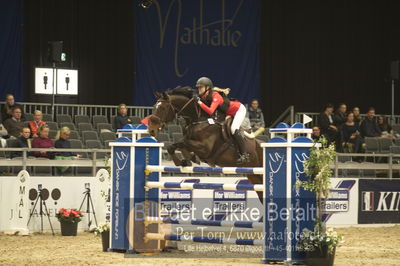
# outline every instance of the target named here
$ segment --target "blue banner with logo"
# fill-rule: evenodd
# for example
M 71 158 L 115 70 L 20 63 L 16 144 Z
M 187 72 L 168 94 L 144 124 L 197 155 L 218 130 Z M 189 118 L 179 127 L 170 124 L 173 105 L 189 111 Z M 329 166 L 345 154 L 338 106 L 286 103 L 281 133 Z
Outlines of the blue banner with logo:
M 238 99 L 244 103 L 248 103 L 251 99 L 259 97 L 259 37 L 261 0 L 153 0 L 151 5 L 144 9 L 140 4 L 144 1 L 136 1 L 136 69 L 134 101 L 134 105 L 152 105 L 155 101 L 153 92 L 160 91 L 180 85 L 188 85 L 194 87 L 196 81 L 199 77 L 204 76 L 210 77 L 216 87 L 231 88 L 230 96 Z
M 0 98 L 3 102 L 6 94 L 10 93 L 14 95 L 16 100 L 21 101 L 23 100 L 22 79 L 22 55 L 23 11 L 23 4 L 22 0 L 11 0 L 7 1 L 0 1 L 0 63 Z

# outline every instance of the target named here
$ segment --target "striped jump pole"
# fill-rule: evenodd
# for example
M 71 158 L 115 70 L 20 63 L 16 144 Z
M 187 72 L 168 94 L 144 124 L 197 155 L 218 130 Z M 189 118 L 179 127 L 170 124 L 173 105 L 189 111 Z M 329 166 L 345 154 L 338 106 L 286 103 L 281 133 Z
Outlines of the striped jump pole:
M 190 183 L 168 182 L 153 182 L 149 181 L 151 182 L 146 182 L 146 188 L 173 189 L 186 189 L 190 190 L 201 189 L 223 190 L 240 191 L 264 191 L 264 185 L 244 184 L 232 184 L 210 183 Z
M 172 217 L 146 217 L 145 222 L 149 224 L 155 223 L 164 224 L 168 224 L 191 225 L 199 225 L 206 226 L 225 227 L 244 228 L 253 229 L 263 229 L 263 223 L 259 222 L 236 221 L 213 220 L 195 219 L 187 220 L 171 218 Z
M 252 168 L 248 167 L 183 167 L 165 166 L 151 165 L 147 165 L 145 169 L 151 172 L 170 173 L 207 173 L 230 174 L 246 174 L 263 175 L 265 170 L 261 167 L 256 167 Z
M 160 240 L 181 241 L 196 242 L 201 243 L 224 244 L 247 245 L 263 245 L 265 240 L 249 239 L 224 238 L 205 237 L 188 235 L 163 234 L 148 233 L 144 236 L 146 240 Z
M 316 209 L 314 194 L 294 187 L 297 180 L 306 180 L 303 168 L 303 162 L 309 155 L 309 149 L 314 145 L 309 136 L 312 129 L 305 129 L 303 124 L 295 124 L 291 127 L 284 123 L 280 123 L 277 128 L 269 129 L 272 137 L 268 142 L 261 144 L 264 151 L 264 162 L 263 167 L 250 168 L 242 167 L 174 167 L 161 165 L 161 147 L 164 145 L 153 138 L 140 138 L 136 140 L 122 137 L 112 144 L 112 153 L 111 231 L 110 250 L 124 250 L 128 252 L 151 252 L 160 251 L 162 247 L 162 241 L 167 240 L 246 245 L 263 244 L 264 248 L 263 262 L 280 261 L 287 263 L 303 262 L 304 254 L 296 249 L 298 237 L 305 228 L 313 230 Z M 225 190 L 264 191 L 262 222 L 250 222 L 216 221 L 200 219 L 179 220 L 175 221 L 167 218 L 159 218 L 154 221 L 148 218 L 160 217 L 160 193 L 162 189 L 169 190 L 173 189 L 190 190 L 202 189 Z M 253 239 L 237 239 L 190 237 L 183 235 L 169 235 L 161 234 L 161 223 L 172 224 L 204 225 L 213 226 L 263 229 L 263 240 Z M 161 172 L 184 173 L 259 174 L 263 174 L 263 185 L 233 184 L 159 182 Z

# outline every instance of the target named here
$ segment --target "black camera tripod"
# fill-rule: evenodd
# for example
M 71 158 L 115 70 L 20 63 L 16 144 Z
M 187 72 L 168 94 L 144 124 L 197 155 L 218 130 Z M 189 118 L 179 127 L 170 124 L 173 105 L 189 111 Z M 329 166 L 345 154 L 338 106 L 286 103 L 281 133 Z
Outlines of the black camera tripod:
M 43 198 L 43 191 L 39 186 L 38 192 L 38 196 L 35 202 L 31 212 L 28 220 L 27 225 L 28 226 L 36 208 L 38 201 L 40 202 L 39 205 L 39 214 L 41 222 L 41 233 L 43 233 L 43 207 L 44 205 L 45 214 L 48 218 L 48 219 L 51 229 L 53 237 L 55 235 L 54 231 L 50 218 L 49 212 L 47 207 L 46 202 Z
M 86 209 L 85 213 L 89 214 L 88 215 L 88 228 L 90 229 L 92 222 L 90 215 L 90 213 L 94 213 L 93 214 L 96 226 L 98 226 L 97 220 L 95 212 L 90 191 L 91 191 L 89 187 L 86 187 L 86 191 L 83 193 L 84 195 L 82 202 L 79 208 L 79 210 L 81 210 L 83 205 L 85 202 L 86 199 Z M 92 212 L 91 211 L 92 208 Z

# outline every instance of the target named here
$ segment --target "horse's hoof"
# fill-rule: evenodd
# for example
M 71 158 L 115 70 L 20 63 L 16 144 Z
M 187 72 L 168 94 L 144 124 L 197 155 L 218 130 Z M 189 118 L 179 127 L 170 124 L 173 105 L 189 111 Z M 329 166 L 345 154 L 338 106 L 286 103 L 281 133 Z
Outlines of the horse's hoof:
M 182 160 L 181 162 L 181 166 L 186 167 L 187 166 L 191 166 L 192 165 L 190 161 L 186 160 Z
M 191 161 L 196 164 L 201 164 L 201 163 L 198 157 L 194 154 L 193 154 L 191 158 Z

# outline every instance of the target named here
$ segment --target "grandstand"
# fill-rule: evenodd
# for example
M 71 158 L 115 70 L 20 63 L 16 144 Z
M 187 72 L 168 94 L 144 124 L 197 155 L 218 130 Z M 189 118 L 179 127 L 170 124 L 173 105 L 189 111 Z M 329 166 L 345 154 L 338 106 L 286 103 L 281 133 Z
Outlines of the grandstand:
M 94 176 L 97 170 L 107 166 L 106 159 L 110 157 L 110 150 L 109 143 L 116 139 L 115 127 L 113 121 L 117 110 L 115 106 L 97 105 L 87 105 L 55 104 L 55 113 L 45 113 L 51 110 L 51 105 L 44 103 L 36 103 L 22 102 L 27 120 L 32 119 L 34 110 L 43 110 L 43 119 L 50 127 L 50 138 L 54 139 L 60 127 L 67 126 L 71 129 L 70 139 L 72 148 L 71 152 L 81 154 L 82 158 L 72 161 L 56 161 L 42 158 L 38 160 L 34 157 L 28 156 L 29 152 L 36 149 L 13 149 L 14 140 L 8 139 L 6 148 L 0 148 L 0 175 L 15 175 L 22 169 L 26 170 L 33 175 L 59 175 L 56 169 L 62 166 L 71 166 L 70 170 L 62 174 L 71 176 L 75 175 Z M 374 138 L 366 138 L 366 153 L 360 154 L 338 153 L 333 168 L 335 177 L 365 177 L 369 178 L 384 177 L 400 177 L 400 139 L 393 140 Z M 156 138 L 165 144 L 163 157 L 168 163 L 169 159 L 165 147 L 183 137 L 184 119 L 177 118 L 162 132 Z M 281 122 L 301 122 L 304 114 L 313 118 L 311 125 L 316 123 L 318 113 L 293 112 L 284 112 L 272 125 Z M 128 113 L 133 121 L 140 122 L 144 116 L 150 115 L 153 107 L 133 106 L 128 106 Z M 265 132 L 256 138 L 263 142 L 269 141 L 268 127 Z M 11 151 L 23 151 L 23 157 L 10 158 Z M 364 158 L 362 164 L 354 160 L 354 158 Z M 395 116 L 396 122 L 400 122 L 400 116 Z M 397 130 L 397 123 L 392 127 Z M 391 115 L 383 115 L 389 117 Z

